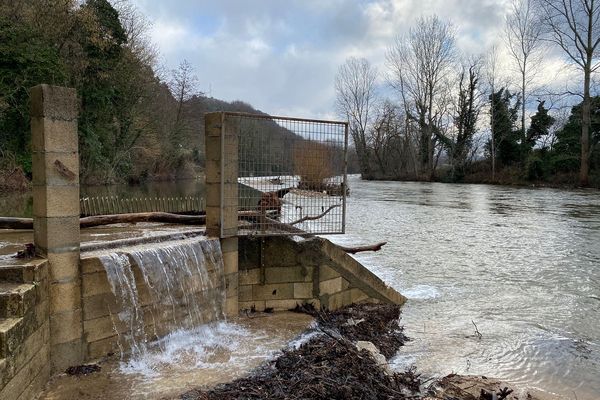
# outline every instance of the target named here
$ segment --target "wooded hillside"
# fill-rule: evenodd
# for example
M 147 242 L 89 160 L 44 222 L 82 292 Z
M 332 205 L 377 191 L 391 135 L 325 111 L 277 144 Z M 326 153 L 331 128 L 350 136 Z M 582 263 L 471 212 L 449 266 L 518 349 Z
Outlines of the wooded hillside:
M 148 36 L 148 21 L 126 1 L 89 0 L 81 2 L 76 0 L 0 0 L 0 170 L 12 172 L 20 167 L 27 176 L 31 171 L 30 132 L 28 106 L 28 89 L 42 83 L 75 87 L 80 97 L 79 138 L 81 165 L 81 182 L 88 183 L 137 182 L 142 180 L 194 177 L 202 170 L 204 161 L 203 117 L 207 111 L 228 111 L 259 112 L 247 104 L 239 101 L 229 103 L 204 96 L 198 88 L 198 80 L 190 64 L 183 60 L 177 70 L 165 71 L 156 63 L 157 53 Z M 273 124 L 270 135 L 294 135 Z

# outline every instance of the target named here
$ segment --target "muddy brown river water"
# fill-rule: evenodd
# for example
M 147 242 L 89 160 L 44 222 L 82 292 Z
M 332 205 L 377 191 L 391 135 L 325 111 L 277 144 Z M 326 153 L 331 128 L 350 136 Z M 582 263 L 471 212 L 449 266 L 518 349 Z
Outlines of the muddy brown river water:
M 347 236 L 331 236 L 333 241 L 349 244 L 389 241 L 379 253 L 360 253 L 357 258 L 409 299 L 402 313 L 407 335 L 414 339 L 403 348 L 394 361 L 398 369 L 414 363 L 424 373 L 436 376 L 450 373 L 479 374 L 497 377 L 525 386 L 539 388 L 579 400 L 596 400 L 600 398 L 600 192 L 596 190 L 568 190 L 506 187 L 500 186 L 397 182 L 364 182 L 351 176 Z M 482 336 L 479 340 L 475 334 L 475 324 Z

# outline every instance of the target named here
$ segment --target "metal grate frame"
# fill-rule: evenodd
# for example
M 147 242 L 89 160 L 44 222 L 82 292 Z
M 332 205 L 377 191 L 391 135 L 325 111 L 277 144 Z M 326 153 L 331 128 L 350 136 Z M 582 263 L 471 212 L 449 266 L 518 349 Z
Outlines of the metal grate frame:
M 222 135 L 236 133 L 239 153 L 228 152 L 223 145 L 221 151 L 222 167 L 237 162 L 238 172 L 238 188 L 237 199 L 227 198 L 227 193 L 223 192 L 221 204 L 231 204 L 236 201 L 238 205 L 238 236 L 260 236 L 326 234 L 345 234 L 347 183 L 348 124 L 344 122 L 225 112 L 223 122 L 228 126 L 222 128 Z M 221 178 L 227 175 L 223 169 Z

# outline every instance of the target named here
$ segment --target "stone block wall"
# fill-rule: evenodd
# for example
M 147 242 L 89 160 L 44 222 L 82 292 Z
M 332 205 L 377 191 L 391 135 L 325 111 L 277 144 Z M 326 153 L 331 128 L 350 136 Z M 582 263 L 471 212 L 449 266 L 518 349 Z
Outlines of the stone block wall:
M 404 297 L 386 285 L 376 276 L 334 244 L 325 239 L 315 238 L 304 240 L 296 240 L 286 237 L 267 237 L 263 238 L 239 238 L 239 309 L 262 311 L 269 309 L 276 311 L 293 309 L 297 304 L 312 304 L 317 308 L 333 310 L 353 303 L 368 302 L 381 302 L 401 304 L 405 301 Z
M 206 232 L 209 237 L 220 238 L 225 270 L 225 277 L 227 293 L 226 298 L 226 314 L 231 317 L 238 314 L 238 241 L 237 236 L 238 222 L 238 142 L 236 120 L 226 119 L 225 113 L 217 112 L 205 114 L 206 178 Z
M 80 242 L 79 209 L 79 161 L 77 131 L 78 101 L 75 89 L 46 85 L 38 85 L 30 90 L 30 112 L 31 116 L 33 207 L 34 241 L 36 253 L 48 260 L 49 296 L 51 351 L 51 367 L 53 372 L 61 372 L 70 365 L 76 365 L 82 362 L 82 350 L 81 289 L 78 263 Z
M 50 331 L 48 289 L 49 285 L 48 264 L 47 260 L 37 259 L 24 264 L 0 266 L 0 399 L 28 400 L 36 397 L 43 388 L 50 377 Z

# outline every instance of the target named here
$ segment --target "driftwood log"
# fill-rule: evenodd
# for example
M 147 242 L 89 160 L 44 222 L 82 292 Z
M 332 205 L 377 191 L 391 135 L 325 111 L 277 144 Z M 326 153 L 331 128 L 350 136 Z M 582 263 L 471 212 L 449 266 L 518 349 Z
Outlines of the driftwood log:
M 138 213 L 120 214 L 93 216 L 80 218 L 80 227 L 85 228 L 111 224 L 124 223 L 155 222 L 170 223 L 193 225 L 205 224 L 206 220 L 206 215 L 183 215 L 161 212 L 149 212 L 147 213 Z M 30 218 L 22 218 L 0 217 L 0 229 L 33 229 L 33 220 Z
M 0 229 L 33 229 L 33 220 L 30 218 L 22 218 L 4 217 L 0 217 Z
M 381 242 L 373 245 L 369 245 L 352 247 L 339 246 L 341 249 L 348 253 L 355 254 L 359 252 L 372 251 L 378 251 L 388 242 Z

